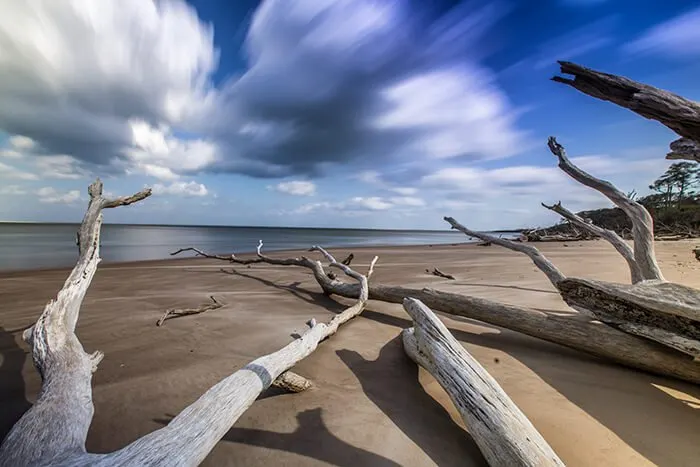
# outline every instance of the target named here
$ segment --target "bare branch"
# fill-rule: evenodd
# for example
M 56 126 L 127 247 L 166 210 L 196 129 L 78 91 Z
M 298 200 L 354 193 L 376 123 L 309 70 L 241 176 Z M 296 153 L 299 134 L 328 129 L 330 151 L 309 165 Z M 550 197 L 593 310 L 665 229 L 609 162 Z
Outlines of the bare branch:
M 433 272 L 426 268 L 426 272 L 433 275 L 447 279 L 452 280 L 456 280 L 456 279 L 453 275 L 449 274 L 447 274 L 443 272 L 437 268 L 433 268 Z
M 157 320 L 156 326 L 162 326 L 166 320 L 189 315 L 194 315 L 221 308 L 225 305 L 218 301 L 212 296 L 210 296 L 212 303 L 203 304 L 196 308 L 174 309 L 168 309 L 158 321 Z
M 42 389 L 36 402 L 14 426 L 0 447 L 0 465 L 27 465 L 49 461 L 67 452 L 84 453 L 86 436 L 93 414 L 91 383 L 92 374 L 103 357 L 101 352 L 87 354 L 75 334 L 75 329 L 83 299 L 96 272 L 100 257 L 100 232 L 105 201 L 102 197 L 103 185 L 99 178 L 88 187 L 90 201 L 78 233 L 79 257 L 75 266 L 55 299 L 49 302 L 35 324 L 23 333 L 25 340 L 31 345 L 33 361 L 42 378 Z M 151 190 L 146 190 L 127 199 L 135 202 L 148 197 Z M 131 204 L 127 202 L 108 207 Z
M 110 200 L 111 199 L 104 199 L 102 202 L 102 208 L 104 209 L 130 205 L 142 200 L 146 198 L 151 195 L 152 191 L 150 188 L 147 188 L 133 195 L 125 197 L 122 197 Z
M 471 237 L 479 238 L 485 242 L 489 242 L 527 255 L 534 263 L 548 278 L 555 286 L 560 281 L 566 278 L 552 262 L 547 259 L 538 249 L 532 246 L 498 237 L 493 235 L 488 234 L 471 230 L 459 223 L 451 217 L 444 217 L 444 220 L 448 222 L 452 228 L 460 231 Z
M 621 254 L 628 264 L 630 270 L 632 283 L 636 283 L 642 281 L 643 277 L 634 257 L 634 250 L 615 231 L 602 228 L 583 218 L 563 207 L 560 202 L 551 206 L 542 203 L 542 206 L 557 213 L 579 227 L 594 235 L 598 236 L 606 240 Z
M 218 255 L 206 253 L 196 248 L 192 247 L 184 248 L 175 251 L 170 253 L 171 256 L 174 256 L 184 252 L 190 251 L 195 252 L 196 255 L 212 259 L 217 259 L 222 260 L 229 261 L 233 262 L 233 255 L 226 256 L 224 255 Z
M 537 430 L 493 378 L 465 349 L 431 310 L 418 300 L 406 297 L 403 302 L 403 307 L 413 320 L 414 328 L 405 329 L 402 333 L 404 348 L 411 359 L 432 374 L 448 394 L 461 416 L 467 428 L 490 466 L 563 466 L 563 463 Z
M 689 100 L 667 91 L 663 90 L 619 76 L 600 72 L 567 61 L 559 61 L 561 68 L 561 73 L 574 75 L 574 80 L 558 76 L 552 77 L 553 81 L 569 85 L 586 94 L 596 98 L 614 103 L 622 107 L 629 109 L 645 118 L 658 121 L 681 136 L 700 143 L 700 104 Z
M 577 167 L 568 159 L 564 147 L 559 144 L 554 137 L 550 137 L 548 141 L 549 150 L 559 159 L 558 167 L 580 183 L 597 191 L 604 195 L 624 212 L 630 219 L 633 225 L 634 253 L 635 261 L 644 280 L 663 280 L 663 276 L 656 261 L 654 245 L 654 232 L 653 219 L 644 206 L 630 199 L 622 192 L 609 182 L 596 178 Z

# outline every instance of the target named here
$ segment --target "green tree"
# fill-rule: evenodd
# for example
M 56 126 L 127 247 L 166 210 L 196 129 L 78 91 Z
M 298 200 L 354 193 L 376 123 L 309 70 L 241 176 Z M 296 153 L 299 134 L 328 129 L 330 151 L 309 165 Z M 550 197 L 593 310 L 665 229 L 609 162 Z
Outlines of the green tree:
M 696 186 L 700 181 L 700 164 L 693 162 L 679 162 L 671 165 L 664 174 L 648 187 L 660 194 L 663 201 L 663 207 L 667 208 L 671 207 L 675 198 L 678 208 L 680 208 L 684 200 L 693 194 L 692 188 Z

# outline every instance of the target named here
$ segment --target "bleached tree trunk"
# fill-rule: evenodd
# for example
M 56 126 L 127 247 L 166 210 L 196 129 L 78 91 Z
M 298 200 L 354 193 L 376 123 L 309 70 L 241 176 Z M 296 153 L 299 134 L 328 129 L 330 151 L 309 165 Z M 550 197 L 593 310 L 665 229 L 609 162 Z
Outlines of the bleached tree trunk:
M 643 280 L 664 280 L 655 256 L 653 219 L 645 207 L 633 200 L 609 182 L 597 178 L 580 169 L 569 160 L 563 146 L 558 143 L 554 137 L 550 137 L 548 143 L 550 151 L 558 158 L 559 168 L 580 183 L 597 191 L 605 196 L 625 213 L 630 219 L 633 225 L 632 234 L 634 241 L 634 259 Z
M 403 330 L 402 334 L 404 349 L 411 359 L 434 376 L 450 397 L 461 416 L 470 434 L 491 466 L 563 466 L 563 463 L 537 430 L 492 377 L 464 348 L 430 309 L 416 299 L 405 298 L 402 305 L 413 320 L 414 327 Z
M 313 352 L 321 341 L 336 332 L 339 326 L 362 312 L 368 297 L 368 279 L 344 265 L 333 265 L 359 281 L 357 303 L 332 319 L 329 324 L 316 324 L 315 320 L 310 321 L 310 328 L 302 336 L 276 352 L 257 359 L 218 383 L 173 419 L 168 425 L 141 438 L 119 450 L 108 454 L 92 454 L 85 451 L 85 441 L 93 413 L 91 377 L 103 355 L 99 352 L 87 355 L 74 332 L 82 302 L 99 263 L 99 240 L 103 209 L 131 204 L 150 196 L 150 188 L 130 197 L 109 200 L 102 197 L 102 184 L 99 179 L 89 187 L 90 202 L 78 235 L 79 259 L 56 299 L 50 302 L 35 324 L 23 334 L 31 346 L 34 363 L 42 378 L 41 390 L 36 402 L 14 426 L 0 446 L 0 466 L 48 465 L 75 466 L 89 465 L 100 466 L 133 465 L 190 466 L 199 464 L 261 392 L 280 378 L 279 384 L 291 381 L 298 385 L 304 385 L 292 374 L 285 374 L 293 365 Z M 321 247 L 315 249 L 330 257 Z M 370 266 L 369 276 L 377 259 Z
M 608 241 L 625 260 L 629 266 L 632 283 L 636 283 L 643 280 L 643 276 L 635 259 L 633 250 L 625 240 L 612 230 L 605 229 L 585 220 L 576 214 L 563 207 L 559 201 L 558 203 L 550 206 L 542 203 L 543 207 L 555 212 L 579 227 L 594 235 L 602 238 Z
M 529 308 L 505 304 L 485 299 L 426 288 L 421 289 L 373 283 L 369 284 L 369 299 L 399 304 L 407 297 L 419 299 L 431 309 L 488 323 L 571 348 L 626 366 L 695 383 L 700 383 L 700 365 L 696 364 L 691 357 L 642 338 L 631 335 L 601 323 L 586 321 L 576 318 L 553 315 Z M 328 278 L 320 261 L 314 261 L 304 257 L 299 258 L 277 259 L 262 255 L 249 259 L 240 259 L 233 255 L 225 256 L 211 255 L 195 248 L 186 248 L 175 252 L 192 251 L 201 256 L 242 264 L 263 263 L 277 265 L 294 265 L 310 269 L 324 293 L 350 298 L 359 298 L 359 285 Z

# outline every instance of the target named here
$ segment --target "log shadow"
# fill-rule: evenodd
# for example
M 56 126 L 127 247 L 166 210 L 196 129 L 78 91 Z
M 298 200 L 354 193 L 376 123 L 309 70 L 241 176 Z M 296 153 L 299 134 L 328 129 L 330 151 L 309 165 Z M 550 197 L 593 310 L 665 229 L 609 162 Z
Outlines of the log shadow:
M 567 399 L 614 433 L 624 442 L 654 464 L 662 466 L 675 466 L 684 465 L 700 451 L 696 436 L 700 431 L 700 407 L 682 396 L 677 399 L 653 385 L 658 385 L 688 394 L 695 399 L 700 399 L 700 388 L 691 384 L 653 375 L 613 364 L 577 351 L 487 324 L 486 326 L 501 330 L 499 334 L 491 333 L 477 334 L 450 328 L 451 333 L 461 342 L 499 350 L 506 353 L 526 366 Z M 412 327 L 412 320 L 365 309 L 361 317 L 401 329 Z M 484 326 L 481 322 L 457 317 L 457 321 L 467 321 Z
M 330 297 L 322 293 L 311 291 L 300 287 L 301 282 L 295 281 L 288 285 L 281 285 L 267 279 L 261 277 L 248 274 L 233 269 L 230 271 L 225 271 L 226 274 L 239 276 L 240 277 L 257 281 L 267 286 L 280 290 L 289 292 L 297 298 L 311 305 L 319 306 L 334 314 L 342 313 L 347 307 Z
M 425 392 L 418 379 L 418 366 L 405 355 L 400 335 L 382 347 L 377 359 L 373 361 L 367 360 L 358 353 L 350 350 L 340 350 L 335 352 L 355 375 L 368 398 L 410 439 L 418 446 L 439 466 L 481 466 L 487 464 L 476 444 L 469 434 L 452 420 L 449 414 L 435 399 Z
M 511 285 L 494 284 L 472 283 L 463 282 L 459 281 L 449 283 L 450 285 L 465 286 L 475 287 L 496 288 L 527 291 L 530 292 L 546 293 L 553 294 L 558 294 L 557 290 L 541 289 Z
M 32 405 L 27 399 L 25 393 L 26 386 L 22 372 L 28 353 L 18 344 L 16 334 L 0 326 L 0 435 L 0 440 L 4 439 L 13 426 Z
M 361 465 L 383 467 L 401 467 L 398 463 L 379 455 L 352 445 L 333 435 L 323 421 L 321 408 L 315 408 L 300 412 L 296 416 L 298 425 L 293 433 L 281 433 L 250 428 L 233 427 L 224 436 L 221 441 L 236 443 L 293 453 L 322 461 L 340 467 L 353 467 Z M 169 419 L 159 419 L 154 421 L 167 425 L 173 417 L 169 415 Z

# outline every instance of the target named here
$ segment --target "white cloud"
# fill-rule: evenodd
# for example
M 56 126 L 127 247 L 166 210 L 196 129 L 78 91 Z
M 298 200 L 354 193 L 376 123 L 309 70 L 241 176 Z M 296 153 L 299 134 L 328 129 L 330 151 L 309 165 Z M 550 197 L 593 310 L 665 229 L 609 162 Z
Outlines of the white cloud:
M 27 180 L 36 180 L 38 179 L 37 175 L 16 168 L 0 162 L 0 178 L 10 179 Z
M 17 185 L 5 185 L 7 186 L 0 187 L 0 195 L 9 195 L 13 196 L 18 195 L 23 195 L 27 193 L 26 190 L 21 187 Z
M 427 205 L 423 199 L 416 197 L 404 196 L 402 197 L 393 197 L 389 199 L 390 202 L 396 205 L 410 206 L 419 207 Z
M 378 211 L 386 211 L 396 206 L 393 203 L 380 197 L 372 196 L 370 197 L 355 197 L 343 202 L 323 202 L 309 203 L 301 206 L 290 212 L 294 214 L 307 214 L 318 211 L 331 211 L 336 213 L 351 214 L 365 214 Z
M 372 210 L 385 210 L 391 208 L 393 205 L 379 197 L 355 197 L 350 200 L 350 206 L 356 206 Z
M 189 182 L 177 181 L 168 185 L 158 184 L 154 184 L 152 188 L 154 194 L 164 194 L 180 196 L 193 196 L 200 197 L 208 195 L 209 192 L 205 185 L 191 181 Z
M 37 194 L 41 203 L 54 204 L 71 204 L 80 201 L 81 195 L 79 190 L 73 190 L 66 192 L 60 192 L 52 187 L 44 187 L 38 190 Z
M 288 182 L 282 182 L 273 187 L 276 191 L 283 193 L 300 196 L 310 196 L 316 194 L 316 187 L 314 183 L 309 181 L 290 181 Z
M 401 195 L 406 196 L 410 196 L 416 194 L 418 190 L 416 188 L 406 187 L 392 187 L 394 188 L 389 188 L 389 190 Z
M 13 135 L 7 140 L 12 148 L 19 150 L 27 150 L 32 149 L 36 146 L 36 142 L 30 138 L 25 136 L 19 135 Z
M 669 20 L 661 23 L 645 31 L 640 37 L 624 46 L 625 51 L 632 54 L 656 54 L 664 56 L 687 57 L 700 57 L 700 12 L 700 8 L 696 8 Z
M 22 153 L 16 150 L 12 149 L 3 149 L 1 150 L 0 151 L 0 156 L 8 158 L 19 159 L 23 157 Z
M 67 155 L 54 155 L 50 156 L 36 156 L 35 165 L 39 170 L 42 178 L 51 179 L 65 179 L 74 180 L 89 176 L 90 174 L 79 166 L 79 162 L 74 157 Z
M 187 173 L 199 171 L 209 166 L 215 162 L 218 156 L 218 149 L 215 143 L 202 139 L 194 139 L 188 140 L 176 138 L 167 125 L 161 125 L 157 128 L 141 120 L 130 120 L 129 124 L 132 135 L 132 146 L 124 151 L 130 165 L 126 171 L 130 173 L 139 173 L 151 176 L 163 180 L 174 180 L 179 178 L 179 173 Z
M 50 154 L 69 154 L 85 161 L 107 163 L 133 143 L 128 119 L 135 118 L 171 124 L 182 123 L 210 103 L 209 77 L 217 65 L 218 53 L 214 48 L 212 27 L 200 22 L 194 9 L 180 0 L 101 0 L 23 1 L 1 0 L 0 43 L 4 44 L 0 62 L 0 130 L 25 136 L 13 141 L 26 149 L 34 142 Z

